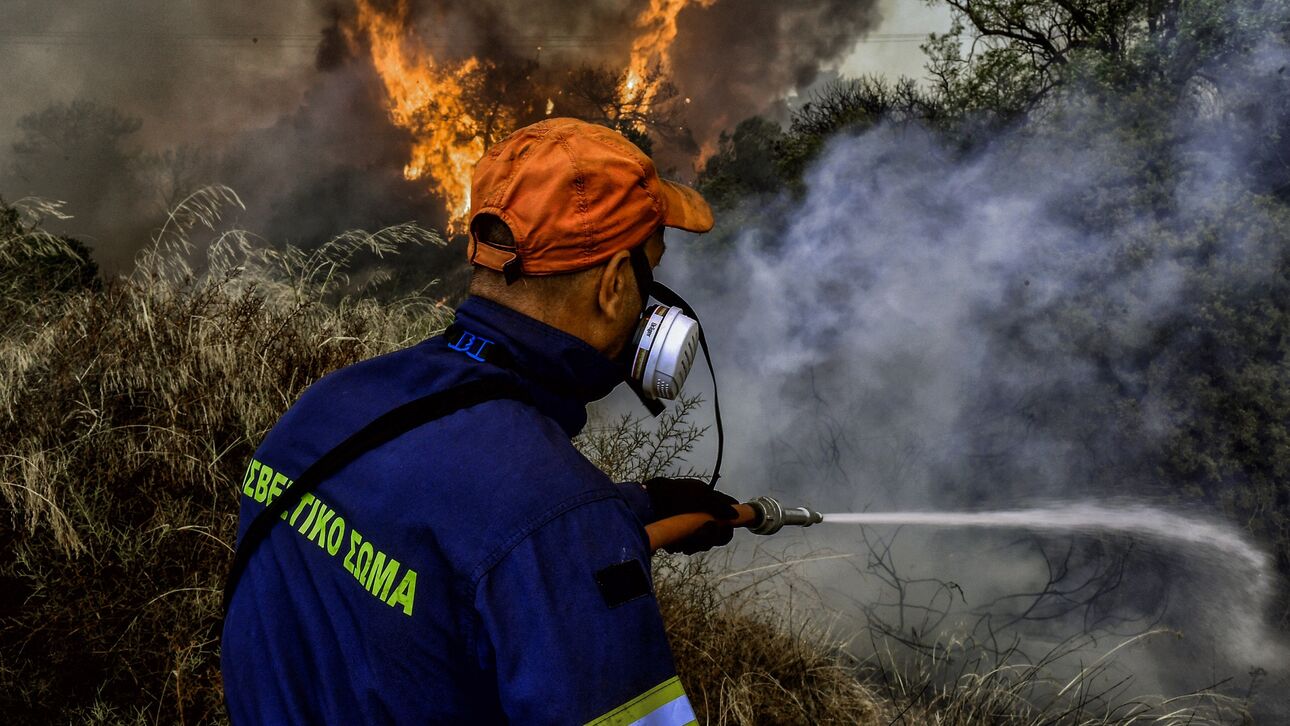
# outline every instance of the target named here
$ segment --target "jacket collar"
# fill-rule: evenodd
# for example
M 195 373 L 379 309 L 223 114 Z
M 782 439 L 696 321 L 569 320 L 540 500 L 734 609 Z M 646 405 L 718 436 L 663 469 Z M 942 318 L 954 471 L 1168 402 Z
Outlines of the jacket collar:
M 485 298 L 470 296 L 456 310 L 456 324 L 473 335 L 489 340 L 506 351 L 510 359 L 505 365 L 530 386 L 535 403 L 542 413 L 554 419 L 571 438 L 581 430 L 587 422 L 586 404 L 605 396 L 624 379 L 620 366 L 581 339 Z

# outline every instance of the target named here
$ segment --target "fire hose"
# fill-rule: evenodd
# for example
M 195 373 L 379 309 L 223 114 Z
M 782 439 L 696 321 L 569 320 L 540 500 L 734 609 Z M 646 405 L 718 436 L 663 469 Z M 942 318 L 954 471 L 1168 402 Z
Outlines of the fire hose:
M 785 526 L 796 526 L 807 527 L 823 521 L 823 514 L 805 507 L 785 507 L 773 497 L 761 496 L 744 503 L 733 506 L 739 516 L 729 521 L 733 526 L 748 528 L 753 534 L 768 535 L 776 533 Z M 660 520 L 645 526 L 652 552 L 679 542 L 695 532 L 706 523 L 718 519 L 707 513 L 696 512 L 681 514 Z

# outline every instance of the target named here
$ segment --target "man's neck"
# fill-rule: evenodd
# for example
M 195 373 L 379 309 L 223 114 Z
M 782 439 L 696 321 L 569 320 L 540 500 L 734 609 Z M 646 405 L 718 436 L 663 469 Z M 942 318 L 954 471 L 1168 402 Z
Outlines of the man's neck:
M 523 295 L 496 295 L 486 290 L 476 290 L 472 288 L 470 294 L 484 299 L 507 308 L 573 336 L 599 349 L 595 344 L 591 329 L 587 324 L 587 316 L 564 305 L 553 305 L 544 301 L 538 301 Z

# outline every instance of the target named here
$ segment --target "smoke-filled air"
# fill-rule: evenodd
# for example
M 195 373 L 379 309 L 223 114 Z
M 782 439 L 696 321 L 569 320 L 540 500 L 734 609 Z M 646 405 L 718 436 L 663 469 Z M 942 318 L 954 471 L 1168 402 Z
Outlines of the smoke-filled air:
M 737 528 L 732 544 L 695 555 L 656 553 L 651 577 L 680 679 L 700 724 L 1275 724 L 1290 721 L 1290 10 L 1286 0 L 791 0 L 371 1 L 189 4 L 19 1 L 6 4 L 0 33 L 0 465 L 0 710 L 11 723 L 225 723 L 217 631 L 247 463 L 268 431 L 310 383 L 337 369 L 439 334 L 467 294 L 471 173 L 486 151 L 518 129 L 547 118 L 573 117 L 615 129 L 652 158 L 662 176 L 694 186 L 712 206 L 717 225 L 705 235 L 669 230 L 657 277 L 692 303 L 710 348 L 725 436 L 718 488 L 745 502 L 764 495 L 823 515 L 764 537 Z M 651 417 L 625 386 L 590 407 L 590 423 L 574 444 L 615 482 L 711 474 L 717 445 L 713 384 L 701 360 L 661 417 Z

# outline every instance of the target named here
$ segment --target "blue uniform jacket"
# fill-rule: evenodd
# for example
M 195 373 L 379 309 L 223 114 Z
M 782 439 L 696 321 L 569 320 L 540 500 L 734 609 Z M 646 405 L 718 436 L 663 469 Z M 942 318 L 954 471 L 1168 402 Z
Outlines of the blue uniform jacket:
M 412 399 L 481 377 L 508 376 L 531 394 L 532 403 L 495 399 L 432 421 L 357 458 L 286 512 L 254 554 L 231 602 L 223 632 L 222 671 L 231 718 L 237 724 L 517 723 L 522 724 L 685 724 L 695 719 L 676 674 L 649 576 L 649 553 L 642 518 L 648 518 L 648 503 L 637 486 L 614 484 L 575 450 L 570 440 L 586 423 L 585 403 L 603 396 L 622 379 L 617 366 L 580 340 L 485 299 L 471 297 L 457 311 L 457 322 L 468 334 L 449 341 L 443 336 L 336 371 L 310 386 L 265 438 L 242 480 L 239 541 L 252 519 L 316 459 L 377 416 Z M 485 345 L 502 346 L 514 360 L 505 369 L 481 359 Z

